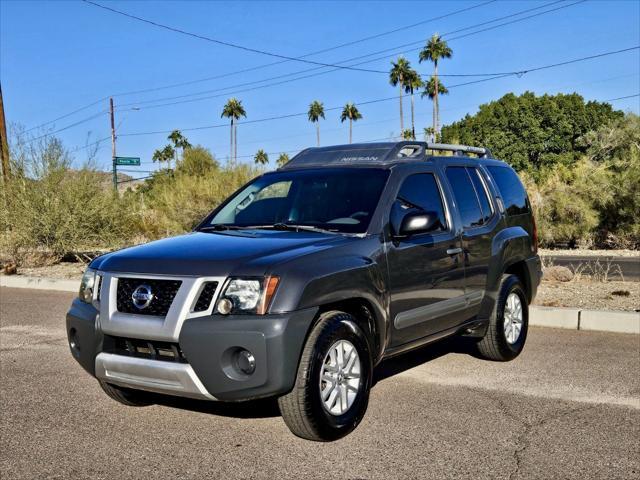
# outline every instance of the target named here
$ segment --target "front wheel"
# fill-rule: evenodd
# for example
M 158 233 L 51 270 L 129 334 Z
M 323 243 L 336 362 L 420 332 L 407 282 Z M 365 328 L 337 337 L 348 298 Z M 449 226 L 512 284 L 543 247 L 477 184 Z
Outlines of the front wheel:
M 353 431 L 362 419 L 367 409 L 372 376 L 372 357 L 366 337 L 351 315 L 337 311 L 323 313 L 309 336 L 302 354 L 294 387 L 292 391 L 278 400 L 281 413 L 286 424 L 295 435 L 309 440 L 320 441 L 330 441 L 338 439 Z
M 104 392 L 112 399 L 126 406 L 136 406 L 134 407 L 148 406 L 154 404 L 151 400 L 150 396 L 147 392 L 124 388 L 99 380 L 99 383 Z
M 477 344 L 478 351 L 483 358 L 496 361 L 508 361 L 517 357 L 524 348 L 528 331 L 528 309 L 527 298 L 522 284 L 516 275 L 503 275 L 501 281 L 497 300 L 492 313 L 486 334 Z

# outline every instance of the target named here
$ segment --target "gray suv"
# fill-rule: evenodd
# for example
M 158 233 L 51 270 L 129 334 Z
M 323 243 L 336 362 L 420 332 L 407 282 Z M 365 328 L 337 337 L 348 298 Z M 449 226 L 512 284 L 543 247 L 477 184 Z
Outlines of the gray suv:
M 215 401 L 234 402 L 276 396 L 286 424 L 296 436 L 318 441 L 335 440 L 354 430 L 366 412 L 374 369 L 382 360 L 451 335 L 471 337 L 479 355 L 495 362 L 512 360 L 522 351 L 527 337 L 528 310 L 541 278 L 536 228 L 527 195 L 515 172 L 484 148 L 414 142 L 345 145 L 304 150 L 283 167 L 254 179 L 213 210 L 191 233 L 113 252 L 95 259 L 84 274 L 79 294 L 67 314 L 66 325 L 71 353 L 113 399 L 127 405 L 149 405 L 158 393 Z

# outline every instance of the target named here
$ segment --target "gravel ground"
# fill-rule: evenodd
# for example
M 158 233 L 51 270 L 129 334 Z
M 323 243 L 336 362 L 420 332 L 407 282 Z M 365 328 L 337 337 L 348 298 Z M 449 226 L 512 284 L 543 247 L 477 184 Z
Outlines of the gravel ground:
M 61 263 L 49 266 L 39 267 L 19 267 L 18 274 L 26 276 L 62 279 L 80 279 L 86 267 L 85 264 L 77 262 L 61 262 Z
M 538 290 L 534 305 L 560 307 L 569 307 L 599 310 L 611 310 L 640 311 L 640 282 L 631 282 L 611 281 L 607 282 L 573 281 L 560 283 L 543 281 Z
M 539 253 L 542 257 L 549 256 L 587 256 L 600 257 L 598 256 L 613 257 L 636 257 L 640 262 L 640 251 L 636 250 L 628 250 L 624 249 L 620 250 L 601 250 L 579 249 L 539 249 Z

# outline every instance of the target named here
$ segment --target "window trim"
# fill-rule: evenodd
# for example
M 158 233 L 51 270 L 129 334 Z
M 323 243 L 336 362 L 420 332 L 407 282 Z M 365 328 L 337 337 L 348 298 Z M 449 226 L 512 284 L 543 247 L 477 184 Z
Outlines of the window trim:
M 493 203 L 493 197 L 488 186 L 486 179 L 481 169 L 477 166 L 468 166 L 467 170 L 471 169 L 475 171 L 479 178 L 484 190 L 490 209 L 490 214 L 485 222 L 479 227 L 482 227 L 490 223 L 494 218 L 496 213 L 496 209 Z M 473 180 L 471 178 L 473 186 L 475 190 L 475 184 L 473 184 Z M 479 195 L 479 191 L 478 193 L 476 189 L 476 194 Z M 481 202 L 478 197 L 478 199 L 479 203 Z M 481 210 L 482 210 L 482 206 L 480 203 Z M 472 228 L 478 228 L 477 226 Z

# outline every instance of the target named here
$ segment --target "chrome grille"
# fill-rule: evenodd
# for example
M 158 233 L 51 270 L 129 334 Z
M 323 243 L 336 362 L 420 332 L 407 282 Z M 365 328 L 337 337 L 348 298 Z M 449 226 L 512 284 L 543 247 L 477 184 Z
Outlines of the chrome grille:
M 117 281 L 117 309 L 119 312 L 144 315 L 166 316 L 179 288 L 183 281 L 175 280 L 145 279 L 120 277 Z M 153 294 L 153 298 L 146 308 L 139 308 L 134 305 L 132 294 L 141 285 L 149 286 Z

